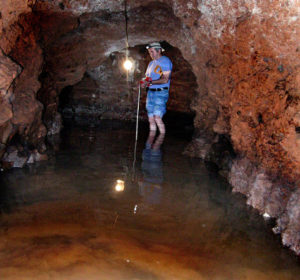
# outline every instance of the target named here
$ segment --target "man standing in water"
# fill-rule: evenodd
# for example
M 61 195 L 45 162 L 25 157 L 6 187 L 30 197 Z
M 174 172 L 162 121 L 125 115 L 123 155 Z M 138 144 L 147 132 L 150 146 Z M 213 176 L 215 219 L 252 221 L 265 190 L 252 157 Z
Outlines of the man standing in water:
M 146 71 L 146 77 L 140 82 L 142 87 L 147 89 L 147 94 L 146 107 L 148 115 L 149 123 L 149 129 L 154 132 L 158 127 L 161 134 L 165 134 L 165 126 L 162 119 L 163 116 L 166 112 L 166 104 L 168 100 L 169 94 L 170 80 L 172 68 L 172 63 L 168 57 L 161 55 L 164 50 L 161 46 L 159 42 L 155 42 L 150 44 L 146 47 L 150 56 L 152 60 L 149 64 Z

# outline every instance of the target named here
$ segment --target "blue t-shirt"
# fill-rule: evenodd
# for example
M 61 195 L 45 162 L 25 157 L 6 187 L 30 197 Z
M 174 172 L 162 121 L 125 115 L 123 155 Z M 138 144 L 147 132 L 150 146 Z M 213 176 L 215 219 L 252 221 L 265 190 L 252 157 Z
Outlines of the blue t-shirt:
M 152 78 L 152 80 L 156 80 L 160 79 L 164 71 L 172 71 L 172 64 L 171 60 L 167 57 L 165 56 L 161 56 L 160 58 L 156 60 L 152 60 L 149 64 L 146 71 L 146 76 Z M 168 82 L 168 83 L 163 84 L 155 85 L 150 86 L 150 88 L 154 88 L 169 87 L 170 85 L 170 78 Z M 170 72 L 170 76 L 171 78 L 171 74 Z

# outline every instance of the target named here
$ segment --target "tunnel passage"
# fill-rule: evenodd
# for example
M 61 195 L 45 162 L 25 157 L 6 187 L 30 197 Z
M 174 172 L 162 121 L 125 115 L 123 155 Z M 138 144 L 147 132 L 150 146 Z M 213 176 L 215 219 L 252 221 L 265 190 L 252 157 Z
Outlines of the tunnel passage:
M 87 119 L 91 122 L 98 122 L 102 119 L 111 119 L 134 120 L 136 116 L 138 97 L 138 85 L 145 72 L 150 59 L 145 45 L 139 45 L 134 47 L 129 48 L 129 58 L 133 61 L 134 65 L 133 70 L 127 71 L 123 68 L 123 63 L 126 57 L 125 50 L 111 53 L 107 59 L 101 64 L 93 69 L 86 71 L 81 81 L 74 85 L 63 88 L 59 96 L 59 110 L 66 121 L 86 122 Z M 167 106 L 168 111 L 165 117 L 167 126 L 181 128 L 185 127 L 190 129 L 193 125 L 194 112 L 191 109 L 191 102 L 195 98 L 197 87 L 196 78 L 189 63 L 183 57 L 179 49 L 170 45 L 166 42 L 161 42 L 166 51 L 162 54 L 172 59 L 173 67 L 170 91 Z M 140 113 L 140 117 L 143 121 L 147 119 L 145 108 L 146 98 L 146 90 L 141 88 Z
M 41 39 L 45 56 L 43 71 L 39 77 L 42 87 L 38 92 L 37 96 L 44 106 L 43 118 L 49 133 L 57 133 L 60 121 L 60 117 L 57 112 L 61 112 L 64 118 L 71 117 L 78 120 L 87 117 L 94 121 L 102 119 L 124 119 L 131 120 L 135 119 L 137 103 L 137 83 L 144 75 L 149 59 L 144 45 L 154 41 L 164 41 L 164 46 L 174 65 L 167 117 L 175 124 L 193 128 L 194 111 L 190 108 L 197 93 L 196 75 L 193 73 L 192 66 L 182 52 L 191 44 L 189 31 L 184 29 L 181 21 L 174 13 L 170 5 L 158 1 L 131 8 L 128 12 L 128 29 L 130 48 L 130 54 L 135 62 L 136 69 L 126 77 L 126 73 L 121 66 L 125 53 L 125 31 L 124 10 L 111 12 L 104 10 L 82 14 L 78 17 L 63 11 L 49 13 L 42 9 L 38 14 L 38 22 L 41 22 Z M 145 108 L 145 92 L 141 99 L 141 118 L 146 120 Z M 145 28 L 148 24 L 153 27 L 145 33 Z M 35 9 L 40 9 L 40 3 Z
M 229 165 L 228 181 L 232 184 L 234 190 L 245 194 L 248 198 L 247 203 L 277 219 L 278 225 L 275 231 L 282 234 L 283 243 L 299 254 L 299 218 L 297 204 L 300 200 L 299 186 L 300 166 L 300 141 L 298 131 L 300 120 L 299 31 L 299 7 L 297 1 L 268 0 L 264 1 L 178 1 L 128 0 L 128 29 L 130 46 L 139 46 L 149 42 L 166 40 L 173 46 L 178 47 L 184 58 L 191 65 L 198 84 L 197 95 L 192 102 L 192 108 L 195 112 L 194 125 L 196 133 L 187 154 L 205 159 L 216 142 L 223 135 L 229 140 L 239 157 Z M 105 63 L 112 53 L 120 57 L 125 46 L 124 21 L 124 7 L 122 1 L 53 0 L 35 1 L 15 0 L 9 5 L 2 0 L 0 19 L 0 61 L 1 90 L 0 157 L 10 152 L 8 147 L 15 134 L 19 135 L 23 143 L 28 140 L 32 144 L 43 142 L 46 135 L 59 133 L 61 119 L 58 109 L 59 104 L 63 109 L 70 99 L 67 92 L 71 92 L 87 79 L 94 69 Z M 133 96 L 124 92 L 124 110 L 117 113 L 130 116 L 134 100 Z M 101 108 L 101 114 L 108 112 Z

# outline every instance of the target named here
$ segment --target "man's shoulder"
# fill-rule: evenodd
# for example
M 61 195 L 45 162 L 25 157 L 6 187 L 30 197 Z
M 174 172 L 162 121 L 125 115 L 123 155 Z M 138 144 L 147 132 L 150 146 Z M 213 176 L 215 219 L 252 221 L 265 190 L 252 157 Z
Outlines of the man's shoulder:
M 166 56 L 161 56 L 160 59 L 162 62 L 171 62 L 171 60 Z
M 172 64 L 171 60 L 167 57 L 166 56 L 162 56 L 159 61 L 160 61 L 161 65 L 163 65 L 171 69 L 172 68 Z

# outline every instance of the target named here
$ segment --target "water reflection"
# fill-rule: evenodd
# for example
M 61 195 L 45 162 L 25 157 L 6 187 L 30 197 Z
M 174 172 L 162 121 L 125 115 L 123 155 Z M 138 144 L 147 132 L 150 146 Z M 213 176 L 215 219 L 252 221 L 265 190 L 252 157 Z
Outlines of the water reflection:
M 125 182 L 122 180 L 118 179 L 116 182 L 115 187 L 115 191 L 119 192 L 123 192 L 125 188 Z
M 164 140 L 165 134 L 160 134 L 156 137 L 155 133 L 151 131 L 146 142 L 145 147 L 142 153 L 142 162 L 141 166 L 142 174 L 142 178 L 139 182 L 139 193 L 143 198 L 145 202 L 152 204 L 157 204 L 161 201 L 162 184 L 164 179 L 163 176 L 162 153 L 161 146 Z
M 75 279 L 144 280 L 223 280 L 228 279 L 291 280 L 298 279 L 300 271 L 299 264 L 280 244 L 262 218 L 246 207 L 244 199 L 232 194 L 229 187 L 217 178 L 208 173 L 202 161 L 182 156 L 182 152 L 187 143 L 169 136 L 141 135 L 137 148 L 136 172 L 132 171 L 134 130 L 121 125 L 115 126 L 103 126 L 94 130 L 71 129 L 65 130 L 60 151 L 49 162 L 26 169 L 8 171 L 0 177 L 0 279 L 71 280 Z

